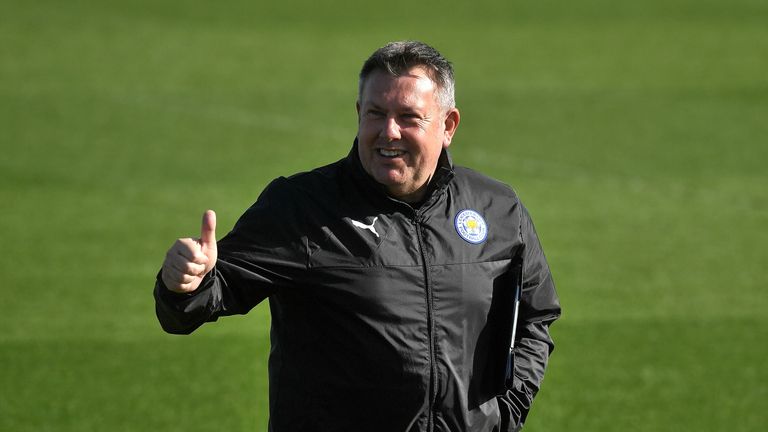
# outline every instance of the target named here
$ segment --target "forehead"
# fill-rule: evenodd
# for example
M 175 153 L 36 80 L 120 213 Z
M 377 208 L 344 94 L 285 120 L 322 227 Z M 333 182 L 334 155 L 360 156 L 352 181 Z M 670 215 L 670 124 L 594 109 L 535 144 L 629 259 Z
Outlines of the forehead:
M 367 77 L 361 90 L 361 104 L 372 103 L 378 104 L 393 103 L 410 105 L 415 104 L 426 104 L 436 101 L 436 85 L 422 67 L 414 67 L 399 76 L 393 76 L 381 70 L 375 70 Z

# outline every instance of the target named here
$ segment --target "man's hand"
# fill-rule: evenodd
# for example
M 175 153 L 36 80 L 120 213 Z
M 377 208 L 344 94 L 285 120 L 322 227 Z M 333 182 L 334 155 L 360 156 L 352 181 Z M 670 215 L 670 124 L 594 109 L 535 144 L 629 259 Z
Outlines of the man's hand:
M 215 235 L 216 215 L 214 211 L 208 209 L 203 216 L 200 239 L 188 238 L 179 238 L 167 252 L 162 269 L 162 279 L 166 287 L 173 292 L 188 293 L 196 290 L 204 277 L 215 265 L 217 258 L 217 247 Z

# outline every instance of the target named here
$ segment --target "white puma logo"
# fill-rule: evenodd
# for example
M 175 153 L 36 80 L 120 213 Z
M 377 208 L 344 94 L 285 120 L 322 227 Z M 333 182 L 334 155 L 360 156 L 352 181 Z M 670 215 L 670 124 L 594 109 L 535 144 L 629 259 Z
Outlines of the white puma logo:
M 352 224 L 356 227 L 369 230 L 378 238 L 380 237 L 376 230 L 375 229 L 374 225 L 379 217 L 375 217 L 370 225 L 367 225 L 361 222 L 351 219 Z

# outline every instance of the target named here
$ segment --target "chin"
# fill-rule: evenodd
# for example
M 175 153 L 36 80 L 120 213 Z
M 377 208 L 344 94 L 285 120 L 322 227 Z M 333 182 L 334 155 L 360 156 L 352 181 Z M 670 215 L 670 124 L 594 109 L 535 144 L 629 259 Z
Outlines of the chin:
M 386 169 L 380 170 L 373 176 L 376 181 L 388 187 L 398 187 L 403 185 L 402 175 L 399 172 L 391 170 Z

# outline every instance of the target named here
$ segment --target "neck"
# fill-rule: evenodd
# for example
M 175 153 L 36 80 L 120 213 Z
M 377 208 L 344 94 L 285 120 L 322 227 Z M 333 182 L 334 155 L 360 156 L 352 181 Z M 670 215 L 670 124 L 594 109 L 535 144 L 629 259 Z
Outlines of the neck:
M 425 198 L 429 189 L 429 185 L 431 180 L 431 176 L 424 184 L 417 189 L 413 191 L 409 192 L 404 192 L 396 190 L 392 190 L 392 188 L 387 188 L 387 194 L 391 197 L 402 201 L 412 205 L 418 203 L 422 202 Z

